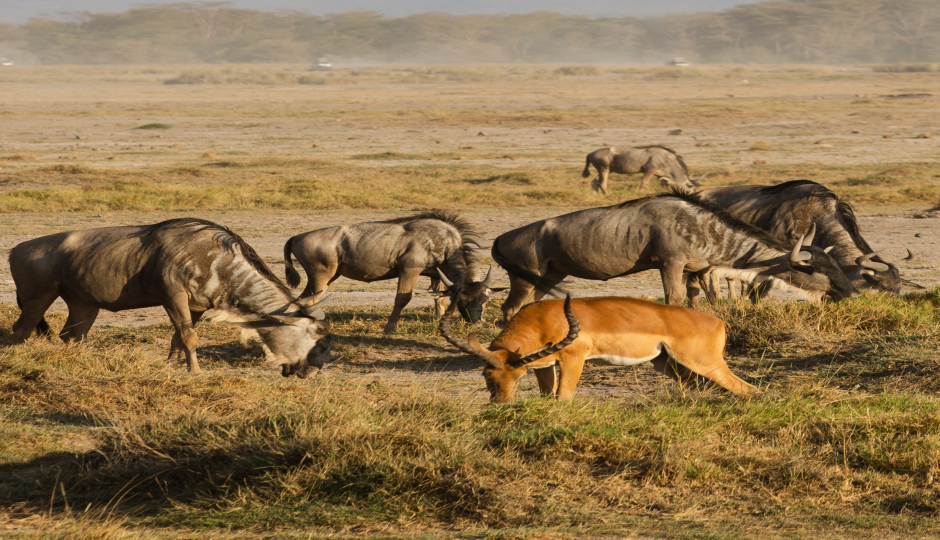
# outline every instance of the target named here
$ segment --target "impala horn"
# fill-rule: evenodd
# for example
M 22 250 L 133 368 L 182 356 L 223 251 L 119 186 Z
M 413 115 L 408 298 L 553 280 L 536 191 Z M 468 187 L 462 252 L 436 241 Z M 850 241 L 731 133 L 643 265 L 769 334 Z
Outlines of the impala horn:
M 803 245 L 805 235 L 802 235 L 799 240 L 794 246 L 788 258 L 789 263 L 794 266 L 805 266 L 804 261 L 812 258 L 812 254 L 800 252 Z
M 436 267 L 436 269 L 442 282 L 446 287 L 451 288 L 454 286 L 454 283 L 446 277 L 439 267 Z
M 512 362 L 513 367 L 522 367 L 530 363 L 555 353 L 563 349 L 573 342 L 578 337 L 580 330 L 579 323 L 571 307 L 571 298 L 569 293 L 565 299 L 563 308 L 569 327 L 567 336 L 561 341 L 556 344 L 549 343 L 543 349 Z
M 890 267 L 888 264 L 870 260 L 881 252 L 874 252 L 860 256 L 855 260 L 856 264 L 865 268 L 879 272 L 889 271 Z
M 478 358 L 486 364 L 494 368 L 498 369 L 502 367 L 502 363 L 493 356 L 483 351 L 472 347 L 467 343 L 462 342 L 455 337 L 451 331 L 450 327 L 452 316 L 457 306 L 457 302 L 452 302 L 441 319 L 439 325 L 439 331 L 446 341 L 456 348 L 470 355 Z M 459 289 L 455 292 L 459 295 L 460 291 Z

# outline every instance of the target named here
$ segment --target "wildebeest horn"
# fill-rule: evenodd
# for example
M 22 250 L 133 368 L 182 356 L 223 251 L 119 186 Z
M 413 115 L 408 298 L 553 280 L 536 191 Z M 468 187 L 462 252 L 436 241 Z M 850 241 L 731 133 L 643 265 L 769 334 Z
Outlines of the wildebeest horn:
M 489 287 L 489 286 L 492 281 L 492 266 L 490 265 L 487 272 L 486 276 L 482 282 L 481 282 L 484 287 Z
M 311 301 L 314 296 L 319 293 L 315 293 L 298 299 L 297 303 L 305 307 L 311 307 L 319 305 L 323 303 L 332 296 L 332 293 L 327 294 L 315 302 Z
M 869 260 L 881 252 L 875 252 L 867 254 L 861 256 L 856 259 L 856 264 L 875 271 L 882 272 L 886 271 L 890 269 L 889 265 L 882 263 Z
M 817 224 L 813 223 L 808 231 L 804 236 L 804 240 L 801 241 L 802 245 L 807 246 L 812 245 L 816 232 L 816 225 Z
M 468 344 L 460 341 L 451 332 L 450 327 L 452 316 L 457 306 L 457 302 L 452 302 L 441 319 L 439 325 L 439 330 L 442 335 L 451 345 L 464 352 L 478 358 L 486 364 L 497 369 L 501 367 L 501 362 L 493 356 L 483 351 L 476 349 Z M 461 292 L 458 288 L 457 295 Z
M 302 313 L 308 317 L 312 318 L 316 320 L 325 320 L 325 313 L 320 309 L 314 307 L 314 304 L 309 306 L 305 306 L 301 309 Z
M 907 261 L 909 262 L 914 260 L 915 258 L 914 254 L 911 252 L 909 248 L 907 250 L 907 257 L 902 258 L 901 260 Z
M 543 349 L 512 362 L 513 367 L 522 367 L 530 363 L 555 353 L 563 349 L 574 341 L 578 337 L 580 330 L 579 323 L 571 307 L 571 298 L 569 293 L 566 297 L 563 308 L 568 324 L 569 328 L 567 336 L 561 341 L 554 345 L 550 343 Z
M 454 283 L 448 279 L 440 269 L 438 266 L 436 269 L 443 284 L 449 288 L 453 287 Z
M 805 235 L 802 235 L 799 240 L 794 246 L 791 252 L 789 257 L 789 261 L 791 265 L 806 265 L 802 262 L 809 259 L 813 256 L 809 253 L 803 253 L 800 251 L 803 246 L 803 243 Z
M 700 186 L 702 181 L 707 175 L 707 173 L 701 175 L 697 178 L 691 181 L 691 183 L 695 186 Z

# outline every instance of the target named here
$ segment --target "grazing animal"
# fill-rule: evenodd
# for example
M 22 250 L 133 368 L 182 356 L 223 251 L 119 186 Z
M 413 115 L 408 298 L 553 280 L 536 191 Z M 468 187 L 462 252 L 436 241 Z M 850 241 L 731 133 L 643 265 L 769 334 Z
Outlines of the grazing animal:
M 563 300 L 547 300 L 526 306 L 510 320 L 503 331 L 485 349 L 473 333 L 466 344 L 457 340 L 450 331 L 450 311 L 442 318 L 439 328 L 446 340 L 457 348 L 482 360 L 484 364 L 483 374 L 493 403 L 506 403 L 512 401 L 518 381 L 529 368 L 534 368 L 542 394 L 552 394 L 559 399 L 571 398 L 586 362 L 610 365 L 629 366 L 650 362 L 659 371 L 687 385 L 700 377 L 711 380 L 735 394 L 748 395 L 756 389 L 729 371 L 723 357 L 726 335 L 724 322 L 711 315 L 678 306 L 668 306 L 634 298 L 616 297 L 598 297 L 571 300 L 570 296 Z M 554 365 L 558 365 L 559 377 L 555 377 Z
M 812 245 L 831 249 L 830 253 L 855 287 L 898 294 L 904 285 L 922 290 L 922 286 L 902 278 L 897 265 L 883 259 L 873 251 L 860 232 L 853 208 L 829 189 L 810 180 L 796 180 L 773 186 L 738 186 L 707 189 L 697 194 L 700 198 L 722 208 L 736 218 L 765 231 L 781 242 L 790 243 L 813 225 L 817 233 L 811 240 Z M 737 286 L 729 279 L 729 287 L 732 297 L 737 297 Z M 715 290 L 708 298 L 717 298 L 719 290 Z M 912 260 L 913 256 L 909 250 L 905 260 Z
M 59 233 L 23 242 L 10 251 L 9 261 L 21 314 L 13 326 L 14 343 L 23 343 L 36 328 L 43 334 L 51 333 L 43 315 L 58 296 L 64 300 L 70 313 L 59 336 L 66 342 L 84 339 L 101 309 L 113 311 L 159 306 L 164 307 L 175 329 L 169 359 L 179 361 L 184 354 L 191 373 L 201 373 L 196 354 L 198 338 L 194 325 L 207 310 L 220 310 L 220 317 L 257 330 L 269 359 L 282 365 L 282 374 L 306 378 L 313 367 L 319 369 L 329 357 L 332 337 L 329 324 L 321 310 L 313 308 L 312 303 L 296 300 L 247 243 L 227 228 L 202 219 L 182 218 L 144 226 L 109 227 Z
M 788 286 L 819 292 L 839 300 L 858 293 L 832 258 L 820 248 L 803 246 L 801 242 L 785 245 L 764 232 L 732 217 L 693 194 L 675 191 L 606 207 L 588 209 L 536 222 L 502 234 L 492 244 L 492 257 L 509 273 L 511 290 L 502 308 L 506 322 L 526 303 L 539 299 L 569 275 L 585 279 L 605 280 L 652 269 L 660 270 L 667 304 L 681 305 L 686 293 L 684 275 L 709 269 L 720 272 L 724 277 L 741 276 L 756 282 L 776 279 Z
M 294 236 L 283 247 L 287 283 L 292 287 L 300 286 L 300 276 L 293 265 L 292 254 L 306 272 L 308 280 L 302 296 L 311 295 L 316 301 L 323 297 L 329 284 L 341 276 L 360 281 L 370 282 L 398 278 L 398 286 L 393 311 L 384 329 L 386 333 L 395 332 L 402 309 L 410 302 L 415 284 L 419 276 L 431 277 L 433 290 L 438 290 L 442 296 L 437 303 L 438 316 L 442 315 L 456 285 L 461 291 L 456 300 L 461 313 L 470 322 L 480 321 L 486 303 L 495 289 L 489 288 L 492 278 L 489 270 L 483 282 L 474 282 L 472 278 L 478 266 L 473 252 L 479 237 L 470 225 L 456 213 L 445 211 L 432 211 L 426 213 L 385 221 L 361 223 L 321 229 Z M 446 291 L 440 291 L 442 284 Z
M 590 178 L 590 167 L 594 166 L 599 176 L 591 183 L 595 194 L 599 190 L 607 194 L 607 182 L 609 173 L 626 174 L 644 173 L 640 186 L 641 190 L 645 189 L 653 175 L 663 179 L 664 184 L 682 190 L 693 191 L 699 185 L 705 175 L 693 180 L 689 177 L 687 168 L 682 158 L 673 150 L 664 146 L 652 145 L 632 148 L 618 152 L 612 147 L 599 149 L 587 155 L 585 167 L 582 173 L 583 178 Z

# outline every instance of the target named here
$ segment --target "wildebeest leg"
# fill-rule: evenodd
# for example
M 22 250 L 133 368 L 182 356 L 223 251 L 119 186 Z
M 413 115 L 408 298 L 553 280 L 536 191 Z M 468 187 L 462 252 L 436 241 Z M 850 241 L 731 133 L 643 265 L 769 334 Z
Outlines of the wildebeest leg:
M 592 186 L 594 192 L 597 193 L 599 189 L 605 196 L 608 193 L 607 188 L 607 182 L 609 174 L 609 168 L 602 166 L 598 167 L 596 166 L 598 173 L 598 177 L 593 181 Z
M 65 342 L 81 341 L 85 339 L 99 312 L 99 309 L 77 301 L 63 294 L 63 298 L 67 304 L 69 313 L 64 326 L 58 336 Z
M 537 380 L 541 395 L 556 395 L 558 379 L 556 366 L 532 369 Z
M 45 313 L 59 295 L 54 288 L 37 297 L 28 298 L 18 292 L 18 302 L 20 305 L 21 312 L 20 316 L 13 325 L 13 343 L 16 344 L 22 343 L 29 338 L 33 331 L 42 320 Z
M 504 322 L 508 322 L 522 307 L 528 303 L 531 295 L 535 287 L 530 281 L 509 273 L 510 287 L 510 292 L 507 298 L 503 303 L 501 307 L 503 314 L 503 318 Z
M 450 304 L 450 297 L 446 295 L 442 295 L 435 299 L 436 315 L 438 319 L 442 318 L 447 308 Z M 432 278 L 429 290 L 433 292 L 442 293 L 446 292 L 447 288 L 440 279 Z
M 664 289 L 665 302 L 669 305 L 677 305 L 682 306 L 686 292 L 684 285 L 683 276 L 684 263 L 678 264 L 666 264 L 660 271 Z
M 328 286 L 339 277 L 338 267 L 334 267 L 330 268 L 322 267 L 312 268 L 308 270 L 308 280 L 306 285 L 300 296 L 302 299 L 312 295 L 311 302 L 315 303 L 321 299 L 326 293 Z
M 749 295 L 752 303 L 758 303 L 759 301 L 767 296 L 772 288 L 772 281 L 769 280 L 759 283 L 752 284 Z
M 716 277 L 715 273 L 711 272 L 708 272 L 705 277 L 705 290 L 706 298 L 709 303 L 714 305 L 717 301 L 717 300 L 722 298 L 721 285 L 720 278 Z
M 555 287 L 565 279 L 568 276 L 550 267 L 545 272 L 535 288 L 532 299 L 533 303 L 539 301 Z
M 180 293 L 172 296 L 169 301 L 164 304 L 164 307 L 179 336 L 179 342 L 184 350 L 189 370 L 192 374 L 200 374 L 202 371 L 198 363 L 196 352 L 196 348 L 198 344 L 198 337 L 194 329 L 194 322 L 189 307 L 187 293 Z
M 729 294 L 729 298 L 734 299 L 739 299 L 742 285 L 736 278 L 727 278 L 726 280 Z
M 175 331 L 171 343 L 170 351 L 168 357 L 168 362 L 182 362 L 185 357 L 185 352 L 179 331 Z M 247 343 L 252 334 L 253 330 L 242 329 L 240 333 L 240 339 L 244 347 L 247 348 Z M 205 312 L 201 311 L 190 311 L 190 316 L 193 327 Z
M 702 276 L 699 274 L 691 274 L 687 275 L 686 293 L 690 308 L 698 310 L 700 309 L 700 298 L 702 286 Z
M 405 269 L 399 275 L 397 291 L 393 310 L 383 331 L 390 334 L 396 330 L 400 314 L 410 301 L 412 297 L 412 293 L 415 284 L 421 273 L 421 269 Z
M 639 190 L 645 190 L 654 174 L 654 171 L 650 170 L 650 171 L 645 172 L 640 185 Z

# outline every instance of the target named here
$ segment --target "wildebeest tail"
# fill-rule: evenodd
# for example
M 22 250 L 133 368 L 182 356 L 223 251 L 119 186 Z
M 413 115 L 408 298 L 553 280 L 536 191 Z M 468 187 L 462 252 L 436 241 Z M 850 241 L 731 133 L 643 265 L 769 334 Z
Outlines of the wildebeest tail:
M 43 316 L 35 328 L 39 335 L 47 336 L 51 334 L 51 329 L 49 325 Z M 18 307 L 22 310 L 22 305 L 18 294 L 16 294 L 16 302 Z
M 567 294 L 567 291 L 557 286 L 546 289 L 540 285 L 542 280 L 541 276 L 527 270 L 523 269 L 512 263 L 501 254 L 498 246 L 500 238 L 496 238 L 493 243 L 491 250 L 491 256 L 496 263 L 505 270 L 512 275 L 521 278 L 535 286 L 539 290 L 546 294 L 561 295 Z
M 293 266 L 292 253 L 292 246 L 293 242 L 296 237 L 292 237 L 284 244 L 284 253 L 285 275 L 286 281 L 289 287 L 296 288 L 300 285 L 301 278 L 298 272 Z
M 588 154 L 586 158 L 586 162 L 585 167 L 581 174 L 582 178 L 587 178 L 591 176 L 590 169 L 590 154 Z

